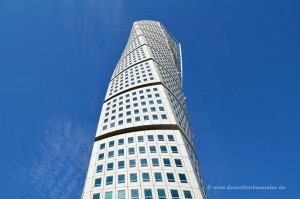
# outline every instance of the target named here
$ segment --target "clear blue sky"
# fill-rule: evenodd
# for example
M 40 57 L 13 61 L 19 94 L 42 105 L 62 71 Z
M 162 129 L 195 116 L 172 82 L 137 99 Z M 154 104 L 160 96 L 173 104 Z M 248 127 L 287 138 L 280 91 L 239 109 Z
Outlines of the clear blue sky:
M 300 26 L 299 1 L 259 0 L 244 1 L 236 0 L 200 0 L 196 1 L 170 0 L 133 1 L 95 0 L 91 1 L 83 0 L 0 0 L 0 144 L 0 197 L 5 199 L 24 198 L 36 199 L 79 198 L 82 190 L 101 107 L 110 77 L 126 43 L 133 21 L 144 19 L 160 20 L 183 45 L 184 88 L 197 150 L 205 184 L 214 186 L 241 185 L 285 185 L 287 190 L 207 190 L 211 199 L 295 198 L 299 191 L 300 95 Z

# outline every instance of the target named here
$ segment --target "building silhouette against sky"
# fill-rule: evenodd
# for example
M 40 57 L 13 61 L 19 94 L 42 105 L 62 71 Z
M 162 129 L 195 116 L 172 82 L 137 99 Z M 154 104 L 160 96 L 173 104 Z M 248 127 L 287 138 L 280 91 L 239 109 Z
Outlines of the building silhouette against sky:
M 181 51 L 181 46 L 160 22 L 146 20 L 134 22 L 127 44 L 111 78 L 102 109 L 83 192 L 82 199 L 185 199 L 198 199 L 207 198 L 201 175 L 197 158 L 193 143 L 193 138 L 187 113 L 185 99 L 182 89 L 182 76 L 183 78 Z

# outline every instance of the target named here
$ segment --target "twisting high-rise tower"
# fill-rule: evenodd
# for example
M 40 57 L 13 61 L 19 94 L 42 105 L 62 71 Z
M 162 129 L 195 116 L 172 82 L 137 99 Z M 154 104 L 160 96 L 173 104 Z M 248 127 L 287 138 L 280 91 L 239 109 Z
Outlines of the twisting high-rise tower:
M 207 198 L 200 171 L 198 162 L 193 144 L 193 138 L 186 108 L 185 98 L 182 91 L 182 68 L 181 49 L 180 45 L 161 23 L 153 21 L 136 21 L 133 25 L 126 47 L 113 73 L 104 102 L 99 122 L 82 197 L 82 199 L 196 199 Z

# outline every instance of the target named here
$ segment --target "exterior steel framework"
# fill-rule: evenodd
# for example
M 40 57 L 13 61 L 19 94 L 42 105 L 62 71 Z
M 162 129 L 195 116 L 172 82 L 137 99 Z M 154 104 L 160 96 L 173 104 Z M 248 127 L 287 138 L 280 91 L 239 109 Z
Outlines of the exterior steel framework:
M 160 22 L 146 20 L 134 22 L 126 47 L 113 73 L 104 102 L 98 126 L 83 192 L 82 199 L 185 199 L 198 199 L 207 198 L 200 171 L 198 162 L 193 143 L 193 138 L 186 108 L 185 98 L 182 89 L 182 65 L 181 46 Z

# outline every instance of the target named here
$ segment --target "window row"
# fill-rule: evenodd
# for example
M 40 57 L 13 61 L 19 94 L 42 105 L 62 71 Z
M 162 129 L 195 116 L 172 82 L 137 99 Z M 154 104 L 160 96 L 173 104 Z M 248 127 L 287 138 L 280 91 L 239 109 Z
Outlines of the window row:
M 147 139 L 149 143 L 150 142 L 154 141 L 155 138 L 154 135 L 147 135 Z M 158 135 L 157 136 L 157 140 L 160 141 L 165 141 L 165 136 L 161 134 L 160 134 Z M 137 142 L 145 142 L 144 137 L 142 134 L 141 136 L 137 136 Z M 128 137 L 127 139 L 127 143 L 130 144 L 134 143 L 134 141 L 135 137 Z M 115 146 L 115 142 L 114 140 L 110 140 L 109 142 L 108 140 L 108 147 L 113 147 Z M 125 139 L 124 138 L 120 138 L 119 140 L 118 138 L 118 145 L 124 145 L 125 141 Z M 175 141 L 174 136 L 172 135 L 167 135 L 168 141 Z M 105 149 L 106 143 L 101 143 L 100 146 L 100 150 Z
M 132 155 L 136 154 L 136 147 L 129 147 L 128 148 L 128 155 Z M 138 149 L 139 154 L 145 154 L 146 152 L 146 148 L 145 146 L 144 146 L 137 147 Z M 179 153 L 178 150 L 177 146 L 170 146 L 170 149 L 173 154 L 175 154 Z M 155 146 L 149 146 L 149 149 L 150 153 L 157 153 L 157 147 Z M 165 146 L 160 146 L 160 152 L 163 153 L 168 153 L 167 147 Z M 113 158 L 115 154 L 115 151 L 108 151 L 107 155 L 109 159 L 110 158 Z M 125 149 L 119 149 L 118 152 L 118 156 L 124 156 L 125 152 Z M 104 153 L 100 153 L 98 157 L 98 160 L 103 160 L 104 158 Z
M 157 108 L 153 106 L 154 107 L 149 107 L 149 110 L 147 107 L 139 109 L 139 108 L 133 110 L 132 113 L 135 114 L 139 114 L 140 112 L 144 113 L 153 112 L 161 111 L 165 111 L 165 108 L 162 106 L 157 107 Z M 125 113 L 120 113 L 117 115 L 112 115 L 110 118 L 111 121 L 115 120 L 117 118 L 123 118 L 126 114 L 126 116 L 130 116 L 131 115 L 131 111 L 129 111 Z M 133 106 L 136 107 L 134 108 L 139 107 L 138 103 L 134 103 Z M 107 119 L 104 119 L 104 123 L 107 123 L 109 118 L 105 118 Z M 127 105 L 126 108 L 127 110 L 127 106 L 129 110 L 130 106 L 131 105 Z M 113 114 L 117 113 L 115 112 L 113 113 L 111 114 Z
M 127 182 L 134 183 L 139 182 L 138 175 L 138 173 L 130 173 L 128 177 L 130 178 L 126 180 L 125 174 L 119 174 L 115 177 L 117 178 L 116 183 L 121 184 L 125 184 L 125 182 Z M 181 183 L 188 183 L 186 175 L 183 173 L 179 173 L 177 179 L 175 177 L 174 173 L 168 172 L 167 172 L 165 176 L 166 181 L 169 182 L 175 182 L 177 181 Z M 147 172 L 143 172 L 139 175 L 141 175 L 140 182 L 151 182 L 151 177 L 150 176 L 151 174 Z M 164 182 L 164 180 L 161 172 L 154 172 L 154 176 L 153 174 L 154 179 L 152 181 L 155 182 Z M 111 176 L 107 176 L 105 181 L 105 185 L 110 185 L 114 184 L 114 177 L 112 174 Z M 96 178 L 94 183 L 94 187 L 97 187 L 102 186 L 102 178 Z
M 149 162 L 147 158 L 140 158 L 139 161 L 140 167 L 147 167 L 151 164 L 153 167 L 157 167 L 161 165 L 159 158 L 151 158 L 151 163 Z M 137 160 L 133 159 L 132 159 L 128 161 L 128 167 L 131 168 L 136 168 L 137 166 Z M 169 158 L 163 158 L 162 161 L 162 165 L 164 165 L 166 167 L 172 167 L 171 162 Z M 126 167 L 125 162 L 124 160 L 119 160 L 117 163 L 117 168 L 119 169 L 123 169 Z M 109 171 L 114 170 L 115 164 L 114 166 L 114 162 L 111 162 L 106 164 L 106 170 Z M 183 165 L 181 159 L 174 159 L 174 165 L 177 167 L 183 167 Z M 104 168 L 103 164 L 99 164 L 101 165 L 97 165 L 96 169 L 96 173 L 100 173 L 103 172 Z
M 123 106 L 118 108 L 118 112 L 127 111 L 128 111 L 128 109 L 140 107 L 138 108 L 147 108 L 146 105 L 146 101 L 141 101 L 140 103 L 136 102 L 131 105 L 129 105 Z M 149 111 L 154 112 L 154 108 L 156 107 L 152 106 L 153 105 L 155 104 L 153 100 L 149 100 L 148 102 L 150 107 L 149 106 Z M 107 117 L 110 115 L 118 113 L 116 109 L 112 109 L 111 113 L 109 113 L 108 109 L 104 116 Z M 157 105 L 162 104 L 162 102 L 159 98 L 157 101 L 156 99 Z M 164 111 L 164 109 L 162 110 L 161 106 L 156 108 L 158 109 L 156 111 Z M 126 112 L 126 116 L 131 115 L 131 112 Z M 144 110 L 146 109 L 140 109 L 144 111 L 142 112 L 148 112 L 148 110 L 146 111 Z M 134 99 L 135 101 L 135 98 Z
M 133 118 L 128 118 L 125 120 L 120 120 L 117 122 L 111 122 L 109 125 L 110 128 L 115 127 L 117 125 L 121 125 L 125 124 L 125 121 L 128 125 L 129 124 L 133 122 Z M 135 116 L 134 119 L 135 122 L 140 122 L 142 119 L 146 121 L 151 119 L 149 115 L 143 115 L 143 117 L 139 116 Z M 159 119 L 159 115 L 155 114 L 154 114 L 152 115 L 151 116 L 152 120 L 157 120 Z M 165 120 L 168 118 L 167 115 L 168 114 L 160 114 L 160 119 Z M 108 127 L 108 125 L 104 125 L 102 129 L 102 130 L 106 130 Z

